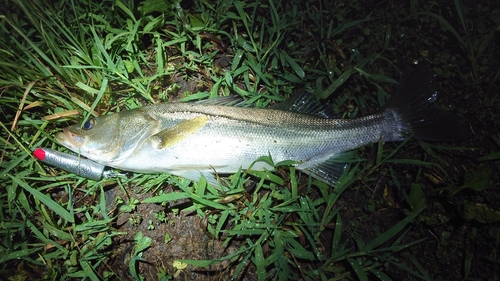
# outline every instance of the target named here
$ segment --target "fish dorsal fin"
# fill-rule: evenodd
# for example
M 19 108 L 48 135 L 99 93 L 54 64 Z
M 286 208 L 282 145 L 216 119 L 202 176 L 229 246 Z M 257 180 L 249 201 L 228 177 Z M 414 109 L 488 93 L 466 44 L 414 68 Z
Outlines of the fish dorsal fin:
M 208 105 L 229 106 L 242 107 L 252 107 L 252 105 L 247 103 L 243 98 L 234 96 L 223 96 L 221 97 L 213 98 L 194 102 L 195 104 Z
M 163 149 L 167 147 L 175 145 L 199 130 L 205 125 L 209 118 L 205 115 L 200 115 L 200 116 L 187 120 L 183 121 L 178 124 L 171 127 L 163 130 L 155 134 L 151 138 L 157 145 L 157 149 Z
M 328 119 L 339 117 L 335 113 L 329 106 L 322 104 L 311 94 L 305 90 L 293 95 L 288 99 L 270 107 L 272 109 L 287 111 L 315 116 Z M 193 102 L 196 104 L 205 105 L 232 106 L 239 107 L 252 107 L 254 106 L 240 97 L 230 96 L 225 96 Z
M 329 119 L 337 117 L 332 109 L 328 106 L 320 103 L 315 96 L 304 90 L 298 93 L 293 95 L 288 99 L 282 102 L 271 107 L 272 109 L 276 109 L 285 111 L 289 111 L 297 113 L 306 114 Z

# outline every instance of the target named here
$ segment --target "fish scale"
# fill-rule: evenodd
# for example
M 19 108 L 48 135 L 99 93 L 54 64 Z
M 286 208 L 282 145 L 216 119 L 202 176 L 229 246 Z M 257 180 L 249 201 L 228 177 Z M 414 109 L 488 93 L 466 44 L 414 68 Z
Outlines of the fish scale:
M 435 79 L 427 67 L 418 67 L 401 86 L 384 108 L 372 115 L 354 119 L 339 119 L 329 118 L 329 110 L 320 104 L 309 94 L 304 92 L 278 106 L 266 109 L 237 106 L 227 106 L 241 103 L 226 97 L 219 102 L 212 100 L 208 102 L 159 104 L 102 116 L 88 122 L 81 128 L 77 125 L 71 126 L 56 135 L 56 140 L 68 148 L 98 163 L 122 170 L 146 173 L 171 173 L 197 182 L 203 174 L 210 184 L 217 185 L 213 173 L 228 174 L 251 167 L 256 170 L 273 169 L 266 162 L 253 162 L 261 156 L 271 156 L 274 162 L 289 160 L 297 161 L 297 169 L 332 185 L 342 171 L 339 167 L 338 158 L 346 151 L 379 141 L 400 141 L 410 134 L 420 139 L 443 140 L 453 140 L 461 137 L 463 130 L 458 120 L 443 110 L 431 105 L 436 101 Z

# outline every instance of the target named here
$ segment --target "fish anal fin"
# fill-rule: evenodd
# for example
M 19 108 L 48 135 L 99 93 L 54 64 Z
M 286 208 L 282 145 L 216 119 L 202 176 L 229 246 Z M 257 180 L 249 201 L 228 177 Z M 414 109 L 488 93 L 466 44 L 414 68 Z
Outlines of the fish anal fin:
M 161 131 L 150 137 L 152 140 L 157 143 L 157 149 L 163 149 L 175 145 L 191 135 L 195 133 L 199 130 L 205 125 L 209 118 L 205 115 L 200 115 L 200 116 L 187 120 L 183 121 L 176 125 Z
M 347 167 L 349 162 L 353 162 L 353 156 L 349 153 L 342 153 L 344 154 L 337 155 L 330 158 L 325 161 L 318 161 L 318 163 L 305 162 L 297 166 L 297 169 L 317 179 L 330 185 L 335 185 Z

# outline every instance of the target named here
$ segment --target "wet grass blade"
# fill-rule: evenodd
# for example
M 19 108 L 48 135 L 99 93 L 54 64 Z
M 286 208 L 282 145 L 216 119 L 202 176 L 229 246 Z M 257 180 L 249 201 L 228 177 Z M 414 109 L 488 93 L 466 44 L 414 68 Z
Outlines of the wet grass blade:
M 367 252 L 372 250 L 380 246 L 391 239 L 392 238 L 396 235 L 409 223 L 423 211 L 425 207 L 423 207 L 415 211 L 404 219 L 399 222 L 388 230 L 383 233 L 360 249 L 363 252 Z
M 74 223 L 74 217 L 65 209 L 46 195 L 37 190 L 32 188 L 27 184 L 21 180 L 16 177 L 12 176 L 8 174 L 8 175 L 12 180 L 14 182 L 18 184 L 31 194 L 37 199 L 44 204 L 51 210 L 53 211 L 67 221 L 71 223 Z
M 367 281 L 369 280 L 367 275 L 366 274 L 363 267 L 358 263 L 356 259 L 352 258 L 347 258 L 347 260 L 351 266 L 358 279 L 362 281 Z
M 96 281 L 100 281 L 101 279 L 96 275 L 95 271 L 87 261 L 83 260 L 81 260 L 80 263 L 81 266 L 85 275 L 80 277 L 87 277 L 91 279 L 89 280 Z
M 0 255 L 0 263 L 4 263 L 10 260 L 12 260 L 19 259 L 19 260 L 27 258 L 32 254 L 41 250 L 43 248 L 39 247 L 41 248 L 35 248 L 20 250 L 8 253 L 2 253 L 2 255 Z
M 350 67 L 349 67 L 337 78 L 336 78 L 334 82 L 326 89 L 322 91 L 319 87 L 316 91 L 316 96 L 321 99 L 325 99 L 335 92 L 338 88 L 348 80 L 355 72 L 354 68 Z

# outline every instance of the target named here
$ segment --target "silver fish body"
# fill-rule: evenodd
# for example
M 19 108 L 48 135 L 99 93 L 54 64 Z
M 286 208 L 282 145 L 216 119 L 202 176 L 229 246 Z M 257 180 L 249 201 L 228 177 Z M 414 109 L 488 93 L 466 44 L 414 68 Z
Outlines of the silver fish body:
M 260 170 L 273 168 L 264 162 L 254 162 L 258 157 L 270 155 L 276 163 L 285 160 L 293 160 L 297 162 L 296 168 L 330 184 L 338 175 L 334 174 L 334 159 L 346 151 L 379 141 L 402 141 L 405 134 L 413 134 L 424 139 L 433 139 L 426 132 L 430 127 L 432 133 L 446 128 L 434 128 L 442 125 L 443 121 L 452 120 L 448 114 L 429 106 L 435 91 L 433 87 L 426 86 L 422 89 L 412 90 L 409 97 L 411 102 L 416 102 L 416 106 L 399 101 L 375 114 L 357 119 L 332 119 L 278 108 L 264 109 L 197 103 L 171 103 L 154 105 L 103 116 L 89 121 L 81 128 L 77 125 L 66 128 L 55 137 L 64 146 L 98 163 L 123 170 L 146 173 L 168 173 L 198 181 L 203 174 L 211 184 L 217 184 L 212 173 L 229 174 L 248 168 L 254 163 L 251 169 Z M 437 139 L 456 138 L 442 133 Z M 429 120 L 424 116 L 429 115 L 429 109 L 433 114 Z

